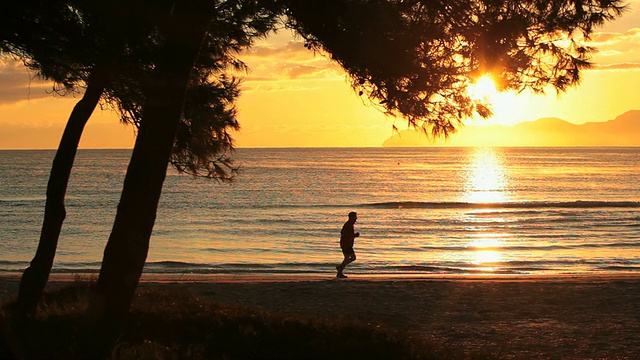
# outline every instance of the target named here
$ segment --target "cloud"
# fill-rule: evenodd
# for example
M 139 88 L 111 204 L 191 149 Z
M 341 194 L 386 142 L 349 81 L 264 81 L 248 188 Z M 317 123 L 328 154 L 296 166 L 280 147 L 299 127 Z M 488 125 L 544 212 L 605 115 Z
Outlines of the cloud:
M 594 35 L 591 40 L 590 44 L 597 47 L 606 46 L 612 46 L 621 43 L 632 43 L 639 46 L 638 41 L 640 38 L 640 28 L 632 28 L 623 33 L 615 32 L 599 32 Z
M 312 86 L 305 84 L 298 84 L 300 83 L 293 84 L 286 82 L 268 81 L 270 82 L 254 83 L 249 82 L 245 83 L 242 89 L 243 93 L 258 92 L 286 92 L 305 91 L 321 89 L 321 87 L 317 86 Z
M 610 64 L 596 65 L 595 68 L 597 70 L 640 70 L 640 62 L 631 62 L 627 63 L 620 63 Z
M 289 40 L 280 42 L 267 40 L 257 44 L 238 57 L 248 65 L 250 70 L 244 81 L 243 91 L 277 91 L 306 89 L 315 85 L 292 83 L 304 81 L 320 81 L 340 79 L 344 79 L 344 73 L 339 66 L 326 57 L 305 48 L 303 41 Z M 265 83 L 273 83 L 268 85 Z
M 291 79 L 295 79 L 300 77 L 309 76 L 313 77 L 316 74 L 321 73 L 324 69 L 316 66 L 300 65 L 291 66 L 285 69 L 284 72 L 287 77 Z
M 344 84 L 345 80 L 345 74 L 335 69 L 310 66 L 303 66 L 293 65 L 291 66 L 283 66 L 269 76 L 254 77 L 250 76 L 245 79 L 242 84 L 242 92 L 245 93 L 257 91 L 264 92 L 304 91 L 323 88 L 322 82 L 338 81 Z
M 34 73 L 29 71 L 21 62 L 14 60 L 6 60 L 0 63 L 0 105 L 12 104 L 21 101 L 32 99 L 46 98 L 51 96 L 49 92 L 52 88 L 51 83 L 36 77 Z
M 240 57 L 246 57 L 254 59 L 277 61 L 282 61 L 283 59 L 287 59 L 287 61 L 298 61 L 308 59 L 310 54 L 313 55 L 313 52 L 305 48 L 303 42 L 294 40 L 290 40 L 279 46 L 273 44 L 268 42 L 264 42 L 254 45 Z
M 611 49 L 611 50 L 600 51 L 599 54 L 599 56 L 606 57 L 611 57 L 620 55 L 624 54 L 624 53 L 618 50 Z
M 597 48 L 598 52 L 593 60 L 597 65 L 597 70 L 610 70 L 637 69 L 640 58 L 640 28 L 634 27 L 621 32 L 603 32 L 597 33 L 589 44 Z
M 0 123 L 0 149 L 57 149 L 64 127 L 64 123 L 56 124 L 6 123 Z M 135 140 L 134 132 L 132 126 L 125 126 L 116 121 L 105 123 L 97 123 L 94 121 L 90 121 L 84 131 L 79 147 L 84 148 L 132 148 Z

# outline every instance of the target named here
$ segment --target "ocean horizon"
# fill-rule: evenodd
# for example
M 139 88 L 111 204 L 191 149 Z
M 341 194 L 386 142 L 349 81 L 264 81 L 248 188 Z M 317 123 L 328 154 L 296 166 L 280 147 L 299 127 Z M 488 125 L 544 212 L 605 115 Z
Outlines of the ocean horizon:
M 347 268 L 346 273 L 395 276 L 466 275 L 536 275 L 640 273 L 640 147 L 512 148 L 238 148 L 234 156 L 241 172 L 231 185 L 178 173 L 169 167 L 144 273 L 151 274 L 333 274 L 342 257 L 338 243 L 340 229 L 350 211 L 358 212 L 356 251 L 359 259 Z M 67 215 L 52 273 L 97 273 L 115 214 L 131 149 L 101 150 L 80 149 L 77 156 L 66 199 Z M 43 215 L 47 181 L 55 150 L 0 150 L 0 219 L 0 273 L 22 272 L 35 253 Z

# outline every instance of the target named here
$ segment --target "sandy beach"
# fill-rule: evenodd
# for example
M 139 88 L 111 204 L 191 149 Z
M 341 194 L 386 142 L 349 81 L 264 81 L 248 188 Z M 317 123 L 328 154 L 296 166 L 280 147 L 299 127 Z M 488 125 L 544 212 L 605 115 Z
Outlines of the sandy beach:
M 640 277 L 636 275 L 596 276 L 502 277 L 464 277 L 396 278 L 353 275 L 348 279 L 339 280 L 326 276 L 299 276 L 271 275 L 249 276 L 211 275 L 144 276 L 140 289 L 152 286 L 163 286 L 191 291 L 224 303 L 254 306 L 269 311 L 313 317 L 340 317 L 389 326 L 414 336 L 470 350 L 476 349 L 497 354 L 510 359 L 640 359 Z M 0 276 L 0 293 L 5 300 L 15 293 L 18 276 Z M 52 276 L 50 288 L 61 286 L 73 279 L 69 276 Z

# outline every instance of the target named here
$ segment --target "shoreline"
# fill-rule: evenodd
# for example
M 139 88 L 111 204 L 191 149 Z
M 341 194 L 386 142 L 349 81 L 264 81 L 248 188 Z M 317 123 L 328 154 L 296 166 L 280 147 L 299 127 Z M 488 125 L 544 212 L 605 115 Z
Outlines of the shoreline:
M 334 273 L 263 273 L 257 274 L 253 273 L 233 274 L 177 274 L 143 273 L 139 283 L 157 283 L 162 284 L 173 283 L 241 283 L 300 282 L 312 282 L 332 280 L 343 281 L 360 281 L 373 282 L 396 281 L 442 281 L 533 282 L 541 281 L 548 282 L 562 282 L 566 281 L 595 282 L 625 280 L 640 282 L 640 272 L 622 272 L 618 273 L 590 273 L 517 275 L 509 274 L 365 274 L 359 273 L 349 274 L 347 279 L 335 279 Z M 98 272 L 79 273 L 52 273 L 49 277 L 49 282 L 61 282 L 88 281 L 97 279 Z M 19 282 L 22 275 L 22 272 L 0 273 L 0 282 Z

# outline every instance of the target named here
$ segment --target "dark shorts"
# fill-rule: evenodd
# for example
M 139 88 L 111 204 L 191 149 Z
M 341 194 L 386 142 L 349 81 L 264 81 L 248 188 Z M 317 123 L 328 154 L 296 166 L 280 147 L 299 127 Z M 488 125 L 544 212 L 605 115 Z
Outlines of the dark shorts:
M 342 253 L 346 256 L 350 256 L 355 255 L 355 252 L 353 248 L 351 247 L 347 248 L 342 248 Z

